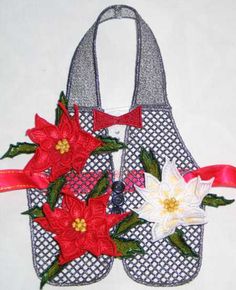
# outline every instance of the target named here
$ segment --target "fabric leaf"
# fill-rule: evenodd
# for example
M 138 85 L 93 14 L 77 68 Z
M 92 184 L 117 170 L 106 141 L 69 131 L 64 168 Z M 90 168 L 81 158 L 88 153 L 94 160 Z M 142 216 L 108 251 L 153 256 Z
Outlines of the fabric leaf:
M 141 244 L 137 241 L 133 240 L 128 240 L 121 238 L 113 237 L 113 240 L 116 245 L 117 249 L 117 251 L 121 253 L 122 254 L 121 258 L 128 258 L 132 257 L 136 254 L 144 254 L 144 251 L 140 245 Z
M 199 257 L 197 253 L 194 252 L 191 248 L 186 242 L 183 236 L 183 232 L 181 230 L 177 229 L 176 230 L 176 231 L 168 237 L 172 245 L 179 249 L 182 254 L 186 256 L 190 256 L 196 258 L 198 258 Z
M 5 154 L 1 157 L 1 159 L 8 158 L 12 158 L 21 154 L 31 154 L 35 152 L 37 148 L 37 145 L 32 143 L 22 142 L 17 142 L 17 144 L 16 145 L 10 144 L 9 148 Z
M 117 227 L 113 236 L 119 236 L 119 235 L 127 233 L 130 229 L 138 225 L 140 225 L 146 222 L 145 220 L 139 218 L 137 213 L 132 212 L 131 214 L 127 216 L 124 220 L 119 223 Z
M 60 93 L 59 100 L 57 100 L 65 106 L 65 108 L 68 108 L 68 100 L 65 95 L 63 91 Z M 58 125 L 62 114 L 63 112 L 61 108 L 62 107 L 57 106 L 56 111 L 55 109 L 56 113 L 56 117 L 55 124 Z
M 216 207 L 228 205 L 234 202 L 234 199 L 229 199 L 231 200 L 226 199 L 222 196 L 218 196 L 215 194 L 207 194 L 204 198 L 202 204 L 206 206 Z
M 58 200 L 61 190 L 64 185 L 66 181 L 66 178 L 63 176 L 62 176 L 55 181 L 51 183 L 50 184 L 48 188 L 47 202 L 48 202 L 52 210 L 53 210 Z
M 145 171 L 146 172 L 151 174 L 157 178 L 157 179 L 161 181 L 161 172 L 160 168 L 159 163 L 154 154 L 150 149 L 149 153 L 145 148 L 142 148 L 141 151 L 140 156 L 140 160 Z
M 97 138 L 101 140 L 103 143 L 103 145 L 99 147 L 92 152 L 92 154 L 97 154 L 104 153 L 115 152 L 121 149 L 126 148 L 126 145 L 122 142 L 121 142 L 116 138 L 111 137 L 97 136 Z
M 95 186 L 90 192 L 87 197 L 87 202 L 89 198 L 94 198 L 99 196 L 106 192 L 107 189 L 109 185 L 109 179 L 108 174 L 106 171 L 98 181 Z
M 35 207 L 34 207 L 26 211 L 21 213 L 23 215 L 28 215 L 26 214 L 30 215 L 30 216 L 32 219 L 40 217 L 44 217 L 44 212 L 43 214 L 42 208 L 41 208 L 37 206 Z
M 42 275 L 40 286 L 40 289 L 42 289 L 45 284 L 50 281 L 57 275 L 62 271 L 65 266 L 66 265 L 60 266 L 58 262 L 58 258 L 56 258 L 56 259 L 53 263 Z

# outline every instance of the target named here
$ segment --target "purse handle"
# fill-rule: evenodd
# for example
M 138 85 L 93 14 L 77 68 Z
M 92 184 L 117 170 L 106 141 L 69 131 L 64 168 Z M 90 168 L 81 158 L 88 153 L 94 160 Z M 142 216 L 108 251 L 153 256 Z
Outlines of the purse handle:
M 97 61 L 96 52 L 96 40 L 98 25 L 106 21 L 112 19 L 128 18 L 136 20 L 137 40 L 137 49 L 135 75 L 135 85 L 131 107 L 135 107 L 138 105 L 154 105 L 168 106 L 168 102 L 166 94 L 166 84 L 165 73 L 162 60 L 161 53 L 155 38 L 150 28 L 142 19 L 134 8 L 124 5 L 114 5 L 103 10 L 92 27 L 88 31 L 83 38 L 76 49 L 71 62 L 67 85 L 67 97 L 69 101 L 68 107 L 73 108 L 73 104 L 77 104 L 81 107 L 96 107 L 101 109 L 101 102 Z

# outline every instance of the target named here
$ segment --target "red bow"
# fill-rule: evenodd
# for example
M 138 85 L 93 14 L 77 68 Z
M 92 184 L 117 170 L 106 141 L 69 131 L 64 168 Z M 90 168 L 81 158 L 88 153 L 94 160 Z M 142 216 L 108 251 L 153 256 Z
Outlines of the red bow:
M 134 109 L 128 113 L 124 114 L 120 116 L 115 116 L 102 112 L 98 110 L 93 110 L 93 116 L 94 120 L 93 125 L 93 130 L 95 131 L 115 125 L 119 124 L 120 125 L 126 125 L 135 127 L 140 128 L 142 128 L 142 117 L 141 112 L 142 114 L 141 106 L 139 106 Z

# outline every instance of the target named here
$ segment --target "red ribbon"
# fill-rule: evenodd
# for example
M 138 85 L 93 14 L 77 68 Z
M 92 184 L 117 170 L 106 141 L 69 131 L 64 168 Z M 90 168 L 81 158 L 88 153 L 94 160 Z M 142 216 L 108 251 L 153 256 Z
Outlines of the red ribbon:
M 209 166 L 203 167 L 185 174 L 184 177 L 185 180 L 188 181 L 195 177 L 200 176 L 202 180 L 207 180 L 213 177 L 215 178 L 213 184 L 214 187 L 236 187 L 236 167 L 229 165 L 213 165 Z
M 0 170 L 0 192 L 31 188 L 44 189 L 49 186 L 49 181 L 46 175 L 42 173 L 38 173 L 30 174 L 28 172 L 21 170 Z M 200 176 L 202 180 L 207 180 L 213 177 L 215 178 L 213 184 L 214 187 L 218 187 L 222 186 L 227 187 L 236 187 L 236 167 L 229 165 L 213 165 L 211 166 L 203 167 L 193 171 L 186 173 L 184 176 L 185 181 L 187 182 L 193 178 Z M 137 171 L 133 172 L 131 171 L 126 178 L 125 181 L 127 188 L 130 191 L 133 187 L 133 183 L 137 182 Z M 132 180 L 134 175 L 136 176 L 136 180 Z M 132 181 L 132 186 L 128 184 Z M 86 174 L 84 177 L 89 178 Z M 141 174 L 144 172 L 140 170 Z M 95 175 L 94 171 L 92 174 Z M 83 181 L 81 185 L 82 188 Z
M 139 106 L 128 113 L 127 113 L 120 116 L 115 116 L 102 112 L 98 110 L 93 110 L 93 117 L 94 121 L 93 126 L 93 130 L 95 131 L 112 126 L 113 125 L 118 125 L 116 124 L 123 125 L 133 126 L 135 127 L 142 128 L 142 117 L 141 112 L 142 114 L 141 106 Z
M 17 170 L 13 169 L 15 170 L 0 170 L 0 192 L 4 192 L 8 191 L 32 188 L 44 189 L 48 187 L 49 183 L 47 176 L 41 173 L 38 173 L 30 174 L 22 170 Z

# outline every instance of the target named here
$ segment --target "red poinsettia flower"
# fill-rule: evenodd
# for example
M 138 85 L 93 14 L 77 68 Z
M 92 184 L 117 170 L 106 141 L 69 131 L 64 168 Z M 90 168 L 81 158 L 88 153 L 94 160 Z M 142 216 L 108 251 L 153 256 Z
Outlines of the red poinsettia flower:
M 41 172 L 49 168 L 51 169 L 50 180 L 51 181 L 66 173 L 72 168 L 78 173 L 81 171 L 90 155 L 96 148 L 102 145 L 102 142 L 98 139 L 94 137 L 89 133 L 81 129 L 78 122 L 78 107 L 75 105 L 75 113 L 73 117 L 71 117 L 65 107 L 59 103 L 59 104 L 63 111 L 63 113 L 60 119 L 58 126 L 51 124 L 36 114 L 35 119 L 35 128 L 27 130 L 26 133 L 32 141 L 38 145 L 35 154 L 24 169 L 34 173 L 37 172 Z
M 36 218 L 34 221 L 41 225 L 46 231 L 49 231 L 55 234 L 54 238 L 60 246 L 59 264 L 62 265 L 75 259 L 87 252 L 91 253 L 95 256 L 105 255 L 114 256 L 121 256 L 121 253 L 118 252 L 115 244 L 110 235 L 109 230 L 128 215 L 128 213 L 118 214 L 107 214 L 106 211 L 107 204 L 109 197 L 109 193 L 96 198 L 91 198 L 88 200 L 88 204 L 69 194 L 65 194 L 62 203 L 62 208 L 55 208 L 53 212 L 47 202 L 43 206 L 43 210 L 45 217 Z

